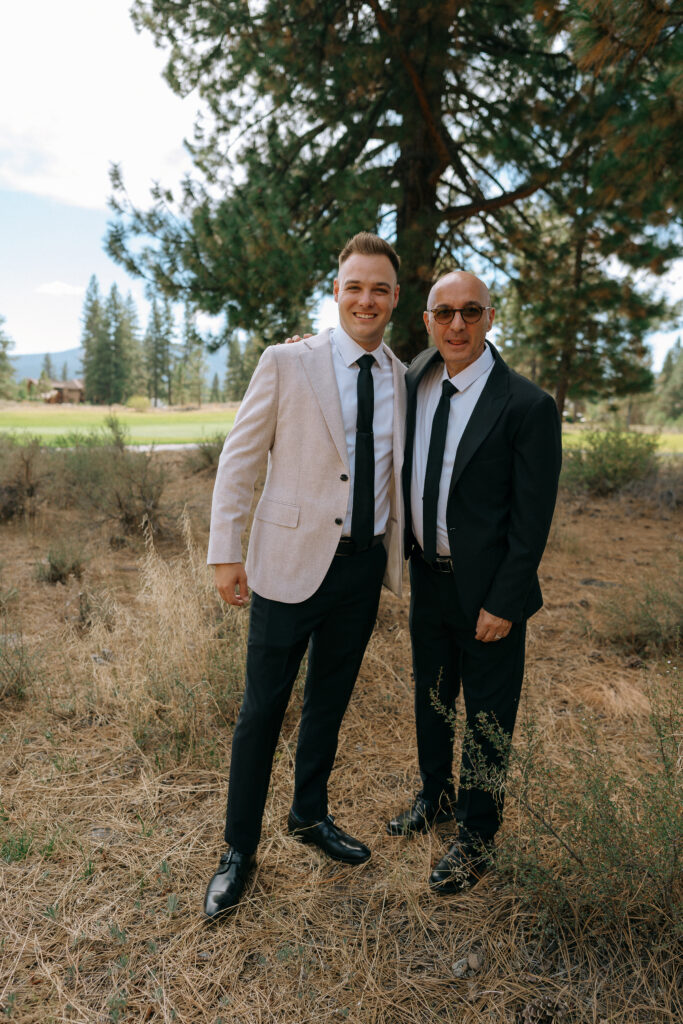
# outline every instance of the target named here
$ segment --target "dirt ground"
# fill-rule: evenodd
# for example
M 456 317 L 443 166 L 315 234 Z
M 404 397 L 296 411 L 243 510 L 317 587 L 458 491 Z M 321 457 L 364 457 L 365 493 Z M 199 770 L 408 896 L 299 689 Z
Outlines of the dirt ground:
M 681 972 L 657 928 L 626 925 L 622 942 L 578 924 L 573 936 L 522 898 L 508 876 L 494 871 L 470 894 L 438 899 L 428 893 L 427 875 L 453 832 L 445 825 L 409 842 L 388 837 L 384 825 L 417 790 L 407 600 L 384 593 L 378 620 L 344 724 L 330 788 L 331 811 L 342 826 L 372 847 L 372 859 L 359 869 L 337 864 L 286 836 L 301 691 L 297 685 L 278 746 L 255 879 L 237 913 L 215 926 L 201 920 L 203 892 L 220 854 L 232 727 L 239 705 L 246 613 L 220 611 L 204 561 L 213 474 L 189 472 L 181 453 L 162 454 L 170 478 L 165 494 L 176 523 L 149 548 L 140 538 L 111 542 L 112 529 L 78 513 L 42 506 L 33 520 L 0 524 L 0 650 L 26 659 L 22 686 L 0 698 L 0 1017 L 23 1022 L 161 1021 L 301 1024 L 314 1021 L 399 1022 L 654 1024 L 682 1019 Z M 649 686 L 664 662 L 651 652 L 609 643 L 621 602 L 649 585 L 661 589 L 675 572 L 683 522 L 673 503 L 640 496 L 595 500 L 562 495 L 540 574 L 546 605 L 529 623 L 527 672 L 520 720 L 534 719 L 552 755 L 551 771 L 567 772 L 567 757 L 583 743 L 587 716 L 624 774 L 635 770 L 632 759 L 651 758 Z M 36 581 L 36 565 L 58 540 L 78 543 L 86 561 L 83 576 L 57 585 Z M 503 841 L 515 844 L 527 836 L 528 814 L 518 801 L 508 800 Z

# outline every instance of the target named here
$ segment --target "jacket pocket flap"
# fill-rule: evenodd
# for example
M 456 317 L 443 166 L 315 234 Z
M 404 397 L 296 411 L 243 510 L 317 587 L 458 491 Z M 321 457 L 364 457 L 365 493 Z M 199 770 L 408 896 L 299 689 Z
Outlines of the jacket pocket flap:
M 297 526 L 299 517 L 300 510 L 298 506 L 293 505 L 262 498 L 256 508 L 254 517 L 262 521 L 286 527 L 293 528 Z

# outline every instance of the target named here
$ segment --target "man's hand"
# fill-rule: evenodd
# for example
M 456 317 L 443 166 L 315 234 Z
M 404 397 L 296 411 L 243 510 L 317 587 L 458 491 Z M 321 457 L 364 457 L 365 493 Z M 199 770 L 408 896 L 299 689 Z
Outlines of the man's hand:
M 229 604 L 236 606 L 242 606 L 246 604 L 248 598 L 247 579 L 243 564 L 244 563 L 225 563 L 215 565 L 215 583 L 221 598 Z
M 302 340 L 302 336 L 294 335 L 295 336 L 289 337 L 285 340 L 285 344 L 296 342 Z M 303 334 L 303 339 L 309 338 L 313 336 L 311 333 Z
M 511 621 L 500 618 L 489 613 L 482 608 L 479 614 L 475 634 L 476 639 L 485 643 L 497 641 L 507 636 L 510 631 L 512 625 Z

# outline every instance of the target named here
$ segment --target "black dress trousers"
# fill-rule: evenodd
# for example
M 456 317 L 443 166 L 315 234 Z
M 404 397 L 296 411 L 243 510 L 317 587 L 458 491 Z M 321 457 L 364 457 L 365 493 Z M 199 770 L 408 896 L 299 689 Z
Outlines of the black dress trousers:
M 318 822 L 327 815 L 327 783 L 334 763 L 340 726 L 375 622 L 387 556 L 383 543 L 349 556 L 336 556 L 318 590 L 304 602 L 292 604 L 268 600 L 252 592 L 244 695 L 233 737 L 225 834 L 226 842 L 243 854 L 252 854 L 257 848 L 276 745 L 301 660 L 308 646 L 308 664 L 295 765 L 295 788 L 292 808 L 299 819 Z
M 443 795 L 454 797 L 453 764 L 453 723 L 450 719 L 462 684 L 467 725 L 486 764 L 500 768 L 502 764 L 501 754 L 480 730 L 476 717 L 483 711 L 510 738 L 514 728 L 524 672 L 526 621 L 513 624 L 509 634 L 499 641 L 484 643 L 475 639 L 476 623 L 467 617 L 460 606 L 453 574 L 437 573 L 415 552 L 410 561 L 411 594 L 410 617 L 415 685 L 415 713 L 419 764 L 424 798 L 437 804 Z M 491 839 L 498 828 L 502 817 L 503 799 L 468 783 L 473 766 L 466 747 L 462 761 L 456 811 L 459 827 L 474 838 Z

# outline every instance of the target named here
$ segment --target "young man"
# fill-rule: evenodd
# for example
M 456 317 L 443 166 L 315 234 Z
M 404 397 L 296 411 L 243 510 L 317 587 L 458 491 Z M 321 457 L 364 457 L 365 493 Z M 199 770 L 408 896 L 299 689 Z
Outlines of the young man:
M 510 370 L 486 337 L 495 316 L 487 286 L 474 275 L 459 270 L 437 280 L 430 293 L 423 321 L 434 346 L 417 355 L 407 373 L 408 407 L 403 475 L 406 516 L 406 552 L 410 560 L 411 595 L 410 624 L 413 653 L 417 745 L 422 787 L 412 806 L 388 823 L 389 834 L 402 837 L 426 830 L 432 823 L 457 818 L 460 836 L 435 867 L 429 882 L 435 892 L 452 893 L 476 882 L 489 865 L 493 839 L 501 820 L 503 801 L 472 781 L 472 761 L 465 748 L 457 801 L 452 779 L 453 733 L 446 712 L 452 712 L 462 684 L 468 728 L 483 755 L 484 767 L 503 769 L 502 755 L 479 724 L 481 712 L 508 737 L 512 735 L 523 678 L 526 620 L 543 604 L 537 574 L 553 514 L 561 460 L 560 423 L 554 399 L 531 382 Z
M 210 919 L 237 905 L 254 863 L 276 744 L 301 659 L 309 647 L 308 668 L 296 756 L 294 797 L 288 819 L 289 833 L 345 863 L 358 864 L 370 858 L 369 848 L 337 827 L 328 813 L 327 784 L 336 753 L 338 733 L 375 620 L 382 582 L 399 594 L 402 568 L 402 506 L 400 486 L 405 414 L 404 368 L 381 340 L 398 300 L 398 257 L 390 245 L 375 235 L 360 233 L 349 241 L 340 254 L 333 295 L 339 306 L 340 327 L 295 344 L 267 348 L 259 362 L 222 453 L 214 491 L 208 561 L 215 566 L 216 586 L 224 600 L 238 607 L 246 602 L 248 584 L 252 591 L 244 696 L 233 738 L 225 834 L 229 846 L 207 888 L 204 909 Z M 242 564 L 241 540 L 251 505 L 256 477 L 267 458 L 269 467 L 263 493 L 255 511 L 246 564 Z

